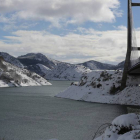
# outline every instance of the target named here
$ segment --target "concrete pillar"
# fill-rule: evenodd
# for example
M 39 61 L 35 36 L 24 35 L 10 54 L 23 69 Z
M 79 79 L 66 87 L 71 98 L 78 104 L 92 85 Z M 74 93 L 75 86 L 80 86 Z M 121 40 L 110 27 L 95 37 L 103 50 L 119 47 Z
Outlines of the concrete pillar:
M 122 79 L 121 86 L 121 90 L 123 90 L 126 86 L 127 78 L 128 70 L 130 62 L 131 51 L 132 43 L 132 9 L 131 0 L 128 0 L 128 19 L 127 23 L 128 21 L 127 26 L 127 50 L 125 62 L 124 67 Z

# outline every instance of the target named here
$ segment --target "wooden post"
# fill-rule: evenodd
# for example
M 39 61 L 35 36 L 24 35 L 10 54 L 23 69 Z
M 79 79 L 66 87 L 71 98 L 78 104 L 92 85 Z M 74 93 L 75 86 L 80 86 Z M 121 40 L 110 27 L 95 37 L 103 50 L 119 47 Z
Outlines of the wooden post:
M 127 23 L 128 21 L 127 26 L 127 50 L 125 62 L 124 67 L 122 79 L 121 84 L 121 90 L 123 90 L 126 86 L 127 78 L 128 70 L 130 62 L 131 51 L 132 43 L 132 9 L 131 0 L 128 0 L 128 19 Z

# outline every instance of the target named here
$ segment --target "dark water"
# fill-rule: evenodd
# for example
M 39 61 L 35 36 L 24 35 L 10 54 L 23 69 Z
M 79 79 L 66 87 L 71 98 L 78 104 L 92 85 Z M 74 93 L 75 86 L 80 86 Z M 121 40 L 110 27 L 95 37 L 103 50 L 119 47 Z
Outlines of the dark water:
M 0 138 L 5 138 L 5 140 L 49 140 L 55 138 L 59 140 L 88 140 L 92 139 L 92 136 L 100 125 L 104 123 L 110 122 L 117 116 L 126 112 L 125 107 L 120 106 L 116 105 L 110 105 L 100 104 L 81 102 L 70 100 L 52 97 L 69 86 L 71 82 L 63 81 L 51 81 L 52 85 L 53 86 L 33 87 L 11 88 L 1 88 L 0 91 Z
M 40 86 L 26 87 L 14 88 L 16 87 L 6 88 L 0 88 L 0 93 L 4 93 L 4 95 L 15 95 L 20 96 L 18 95 L 23 96 L 52 96 L 52 97 L 56 95 L 58 93 L 64 90 L 68 87 L 70 86 L 71 82 L 71 81 L 48 81 L 53 85 L 49 86 L 51 85 L 47 86 Z

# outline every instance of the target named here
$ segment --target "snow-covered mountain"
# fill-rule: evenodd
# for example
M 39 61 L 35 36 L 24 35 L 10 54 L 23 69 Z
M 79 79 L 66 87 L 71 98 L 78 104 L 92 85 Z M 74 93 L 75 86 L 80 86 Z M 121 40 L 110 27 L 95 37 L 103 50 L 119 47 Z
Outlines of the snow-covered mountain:
M 92 71 L 90 70 L 111 70 L 122 69 L 124 64 L 124 62 L 119 63 L 118 65 L 114 65 L 98 62 L 93 60 L 78 64 L 71 64 L 63 62 L 58 61 L 50 58 L 40 53 L 29 53 L 25 55 L 20 56 L 17 58 L 15 58 L 13 57 L 6 53 L 1 53 L 7 55 L 1 55 L 6 57 L 3 58 L 8 62 L 19 67 L 21 67 L 21 66 L 27 69 L 40 75 L 41 76 L 45 77 L 46 79 L 55 80 L 79 80 L 81 76 L 85 73 L 88 73 Z M 14 58 L 14 61 L 12 61 L 13 59 Z M 10 60 L 9 58 L 10 56 Z
M 24 66 L 28 66 L 32 65 L 41 64 L 51 69 L 52 69 L 56 66 L 58 66 L 56 65 L 60 63 L 60 62 L 47 57 L 44 55 L 40 53 L 31 53 L 21 56 L 19 56 L 18 59 Z
M 18 59 L 25 67 L 26 68 L 31 71 L 35 72 L 40 75 L 46 78 L 46 79 L 55 80 L 79 80 L 83 73 L 91 72 L 92 71 L 85 67 L 84 66 L 71 64 L 63 62 L 57 61 L 47 57 L 44 55 L 40 53 L 34 54 L 36 53 L 30 53 L 23 56 L 18 57 Z
M 98 70 L 96 69 L 101 70 L 114 70 L 116 66 L 114 65 L 103 63 L 92 60 L 91 61 L 83 62 L 85 63 L 81 63 L 78 65 L 82 65 L 92 70 Z
M 54 80 L 79 80 L 83 75 L 88 73 L 92 71 L 93 70 L 91 70 L 86 67 L 79 65 L 70 64 L 66 63 L 59 63 L 54 69 L 47 71 L 45 78 L 47 79 Z
M 125 61 L 120 62 L 117 66 L 116 64 L 116 69 L 123 69 L 124 67 L 124 65 Z
M 0 87 L 6 87 L 17 86 L 15 87 L 20 86 L 34 86 L 47 85 L 51 85 L 48 81 L 37 74 L 33 72 L 31 72 L 25 69 L 23 69 L 11 64 L 0 59 Z
M 31 71 L 33 71 L 46 78 L 46 79 L 53 80 L 79 80 L 81 76 L 85 73 L 91 72 L 92 71 L 88 68 L 84 66 L 80 65 L 76 65 L 63 62 L 57 61 L 47 57 L 44 55 L 40 53 L 34 54 L 36 53 L 31 53 L 23 56 L 18 57 L 18 60 L 22 63 L 23 63 L 26 68 Z
M 39 74 L 39 75 L 44 77 L 48 72 L 49 71 L 51 71 L 51 69 L 46 66 L 42 64 L 37 64 L 33 65 L 29 65 L 25 67 L 25 68 L 38 74 Z
M 24 67 L 22 63 L 16 58 L 12 56 L 7 53 L 4 52 L 0 52 L 0 56 L 2 56 L 6 62 L 8 62 L 20 68 L 23 68 Z

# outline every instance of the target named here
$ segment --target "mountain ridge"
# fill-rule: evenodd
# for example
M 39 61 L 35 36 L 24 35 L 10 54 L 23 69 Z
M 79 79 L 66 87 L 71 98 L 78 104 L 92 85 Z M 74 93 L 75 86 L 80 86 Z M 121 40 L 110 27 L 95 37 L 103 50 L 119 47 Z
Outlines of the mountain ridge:
M 79 80 L 80 78 L 83 74 L 91 72 L 93 70 L 111 70 L 122 69 L 124 64 L 124 62 L 119 63 L 118 65 L 114 65 L 100 62 L 92 60 L 77 64 L 72 64 L 55 60 L 48 57 L 43 54 L 39 53 L 28 53 L 28 54 L 20 56 L 16 58 L 15 59 L 25 68 L 40 75 L 41 76 L 47 78 L 45 79 L 54 80 Z M 8 59 L 9 61 L 10 62 L 14 64 L 13 62 Z M 10 55 L 8 54 L 7 56 L 9 57 Z M 11 58 L 13 57 L 12 55 Z

